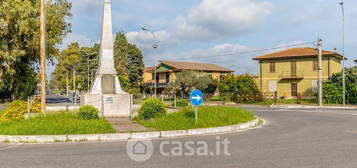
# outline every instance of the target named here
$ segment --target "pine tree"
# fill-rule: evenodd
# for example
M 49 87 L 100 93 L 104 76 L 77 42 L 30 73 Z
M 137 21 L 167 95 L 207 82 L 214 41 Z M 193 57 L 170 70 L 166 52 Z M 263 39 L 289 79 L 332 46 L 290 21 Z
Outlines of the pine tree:
M 131 84 L 133 90 L 137 90 L 135 92 L 139 89 L 141 88 L 143 81 L 143 77 L 142 77 L 144 69 L 144 65 L 142 52 L 140 50 L 136 45 L 132 44 L 129 43 L 124 33 L 120 32 L 121 33 L 117 33 L 114 47 L 115 59 L 115 67 L 118 73 L 118 75 L 128 78 Z

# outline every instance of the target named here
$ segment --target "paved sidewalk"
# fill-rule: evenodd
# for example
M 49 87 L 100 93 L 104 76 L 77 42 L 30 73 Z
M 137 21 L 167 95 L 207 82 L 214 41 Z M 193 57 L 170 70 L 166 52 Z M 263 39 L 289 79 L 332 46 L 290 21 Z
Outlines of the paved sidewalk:
M 151 129 L 149 128 L 147 128 L 135 122 L 135 121 L 125 117 L 121 117 L 117 118 L 106 118 L 107 121 L 116 129 L 118 133 L 123 132 L 136 132 L 151 131 Z

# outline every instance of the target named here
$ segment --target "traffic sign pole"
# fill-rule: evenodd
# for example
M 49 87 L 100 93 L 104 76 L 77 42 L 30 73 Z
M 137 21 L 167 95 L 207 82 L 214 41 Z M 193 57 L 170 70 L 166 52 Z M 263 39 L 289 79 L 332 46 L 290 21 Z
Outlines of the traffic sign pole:
M 196 89 L 196 90 L 193 91 L 190 96 L 190 100 L 194 107 L 195 115 L 196 124 L 198 121 L 198 113 L 197 106 L 198 106 L 202 105 L 203 101 L 203 97 L 204 97 L 201 91 Z
M 195 116 L 196 124 L 198 121 L 198 116 L 197 107 L 195 105 Z

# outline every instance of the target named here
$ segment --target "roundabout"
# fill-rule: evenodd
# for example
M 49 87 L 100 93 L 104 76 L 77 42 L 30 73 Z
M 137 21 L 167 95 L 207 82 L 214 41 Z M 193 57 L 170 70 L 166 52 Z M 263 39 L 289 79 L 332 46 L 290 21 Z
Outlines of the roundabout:
M 49 144 L 0 144 L 0 160 L 7 160 L 1 166 L 14 168 L 21 167 L 93 167 L 179 167 L 199 167 L 203 165 L 207 167 L 245 167 L 249 168 L 262 167 L 340 167 L 354 167 L 357 163 L 355 159 L 357 156 L 357 112 L 353 110 L 319 109 L 276 109 L 253 107 L 255 108 L 248 108 L 258 116 L 265 119 L 270 124 L 262 126 L 260 129 L 255 129 L 247 131 L 216 135 L 209 135 L 152 140 L 153 146 L 153 154 L 146 162 L 136 162 L 129 158 L 126 150 L 127 142 L 121 142 L 69 143 Z M 191 156 L 163 156 L 160 151 L 160 144 L 167 142 L 172 145 L 177 141 L 183 144 L 186 142 L 205 142 L 208 146 L 208 148 L 213 150 L 218 138 L 221 140 L 227 139 L 231 142 L 228 149 L 230 156 L 199 156 L 195 155 Z M 166 145 L 164 149 L 166 153 L 174 149 L 175 146 Z

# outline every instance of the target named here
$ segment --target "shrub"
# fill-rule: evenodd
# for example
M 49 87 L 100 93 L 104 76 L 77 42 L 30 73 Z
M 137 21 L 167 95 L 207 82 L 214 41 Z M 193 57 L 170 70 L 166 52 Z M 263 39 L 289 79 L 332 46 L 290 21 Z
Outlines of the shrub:
M 167 111 L 164 105 L 160 100 L 155 98 L 153 98 L 145 100 L 142 106 L 139 111 L 139 119 L 147 120 L 153 118 L 165 115 L 167 112 Z
M 179 107 L 184 107 L 188 106 L 188 100 L 186 99 L 177 99 L 176 102 L 176 106 Z M 173 101 L 172 106 L 174 106 L 174 102 Z
M 331 82 L 325 82 L 323 86 L 323 99 L 324 103 L 331 104 L 341 104 L 342 102 L 342 93 L 341 88 L 337 86 Z
M 340 72 L 341 73 L 336 73 L 332 75 L 330 79 L 324 82 L 323 91 L 323 95 L 324 103 L 337 104 L 341 104 L 343 103 L 343 99 L 342 90 L 343 90 L 342 85 L 342 73 Z M 357 104 L 357 75 L 357 67 L 354 67 L 350 68 L 346 68 L 346 97 L 346 103 L 355 104 Z
M 78 113 L 79 117 L 84 120 L 96 120 L 100 118 L 99 115 L 99 110 L 96 108 L 90 105 L 85 105 L 87 106 L 83 106 L 79 108 Z
M 8 108 L 5 112 L 4 111 L 0 117 L 0 119 L 1 121 L 12 120 L 24 119 L 24 114 L 28 112 L 28 104 L 26 101 L 18 100 L 17 100 L 11 103 L 10 103 Z M 41 108 L 39 103 L 35 102 L 30 106 L 30 112 L 33 113 L 39 113 L 41 112 Z
M 226 76 L 219 82 L 218 87 L 220 93 L 222 98 L 227 101 L 230 100 L 239 103 L 252 103 L 262 101 L 263 99 L 262 95 L 259 90 L 257 85 L 252 76 L 248 75 L 241 75 L 237 76 L 231 75 L 227 75 L 229 76 Z

